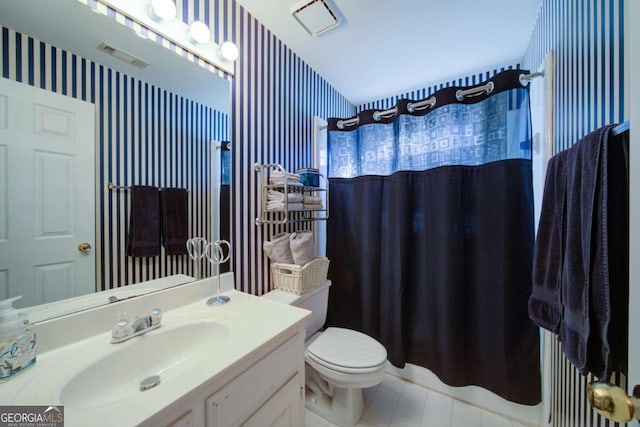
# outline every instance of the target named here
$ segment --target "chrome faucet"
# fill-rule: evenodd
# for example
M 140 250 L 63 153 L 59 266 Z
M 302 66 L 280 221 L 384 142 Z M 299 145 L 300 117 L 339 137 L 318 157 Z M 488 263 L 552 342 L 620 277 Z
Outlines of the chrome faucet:
M 120 319 L 113 328 L 112 333 L 111 343 L 115 344 L 123 342 L 136 336 L 141 335 L 160 326 L 162 315 L 160 308 L 154 308 L 146 315 L 141 317 L 137 316 L 131 322 L 126 319 Z

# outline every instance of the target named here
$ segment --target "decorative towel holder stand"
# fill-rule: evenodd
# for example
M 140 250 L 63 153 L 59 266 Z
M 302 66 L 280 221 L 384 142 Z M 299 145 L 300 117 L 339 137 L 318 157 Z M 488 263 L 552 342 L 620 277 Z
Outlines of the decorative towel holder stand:
M 207 240 L 202 237 L 196 237 L 187 240 L 186 244 L 187 248 L 187 252 L 194 262 L 195 275 L 197 280 L 201 279 L 200 274 L 200 260 L 205 256 L 205 252 L 207 247 Z
M 217 296 L 211 298 L 207 301 L 207 305 L 216 306 L 222 305 L 228 303 L 231 299 L 227 296 L 221 295 L 220 264 L 227 262 L 230 258 L 231 246 L 229 242 L 225 240 L 217 240 L 206 245 L 204 253 L 208 260 L 216 267 L 217 285 Z M 227 250 L 226 257 L 222 246 L 226 246 Z

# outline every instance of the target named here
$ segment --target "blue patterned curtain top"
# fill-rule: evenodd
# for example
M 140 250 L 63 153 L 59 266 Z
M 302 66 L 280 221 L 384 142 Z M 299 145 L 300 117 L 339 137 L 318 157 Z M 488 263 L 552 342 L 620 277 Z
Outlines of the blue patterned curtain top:
M 399 102 L 397 115 L 391 119 L 383 119 L 378 122 L 366 117 L 373 117 L 371 112 L 361 112 L 363 124 L 342 130 L 337 127 L 337 119 L 329 119 L 328 146 L 328 177 L 333 178 L 349 178 L 365 175 L 389 175 L 402 170 L 418 171 L 442 166 L 453 165 L 475 166 L 500 160 L 520 158 L 531 159 L 531 139 L 528 88 L 521 85 L 516 77 L 527 72 L 522 70 L 508 70 L 493 77 L 496 89 L 489 95 L 478 96 L 460 101 L 450 95 L 461 88 L 448 88 L 435 93 L 436 106 L 429 111 L 412 114 L 405 111 L 407 102 Z

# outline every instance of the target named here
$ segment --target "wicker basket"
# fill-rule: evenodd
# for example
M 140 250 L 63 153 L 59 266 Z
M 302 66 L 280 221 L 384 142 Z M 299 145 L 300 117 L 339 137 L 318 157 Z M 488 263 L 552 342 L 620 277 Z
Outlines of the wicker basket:
M 306 293 L 320 286 L 325 283 L 327 275 L 329 263 L 329 259 L 325 257 L 318 257 L 302 266 L 293 264 L 277 263 L 272 263 L 271 266 L 272 279 L 274 288 L 299 295 Z

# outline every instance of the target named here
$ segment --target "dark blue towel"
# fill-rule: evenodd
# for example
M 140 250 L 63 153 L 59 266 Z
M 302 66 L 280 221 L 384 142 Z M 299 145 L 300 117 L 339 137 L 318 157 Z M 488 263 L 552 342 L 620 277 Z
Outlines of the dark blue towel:
M 624 299 L 628 288 L 628 210 L 627 140 L 610 141 L 610 131 L 615 125 L 600 128 L 586 136 L 569 149 L 557 154 L 549 162 L 534 256 L 533 277 L 533 288 L 529 303 L 529 316 L 536 324 L 558 334 L 566 357 L 583 374 L 591 373 L 602 380 L 608 380 L 613 370 L 623 368 L 625 364 L 626 348 L 623 344 L 626 339 Z
M 145 257 L 156 256 L 160 254 L 160 220 L 159 197 L 158 188 L 153 186 L 132 186 L 131 191 L 131 207 L 129 225 L 126 246 L 126 254 L 130 256 L 139 257 Z
M 614 125 L 602 127 L 586 136 L 568 150 L 566 166 L 567 193 L 565 256 L 562 271 L 562 300 L 564 312 L 560 330 L 563 351 L 567 357 L 583 375 L 590 372 L 602 379 L 608 379 L 611 373 L 610 348 L 607 337 L 610 315 L 608 261 L 608 220 L 607 216 L 608 200 L 608 136 Z
M 566 184 L 565 167 L 567 152 L 563 151 L 552 157 L 548 163 L 540 217 L 534 252 L 533 275 L 533 287 L 528 306 L 530 318 L 539 326 L 557 334 L 559 332 L 562 315 L 561 288 L 562 284 L 562 265 L 564 257 L 564 244 L 565 240 L 564 221 L 566 199 Z
M 186 244 L 188 237 L 188 193 L 186 189 L 180 188 L 162 188 L 161 193 L 162 219 L 162 238 L 165 251 L 167 255 L 182 255 L 187 254 Z

